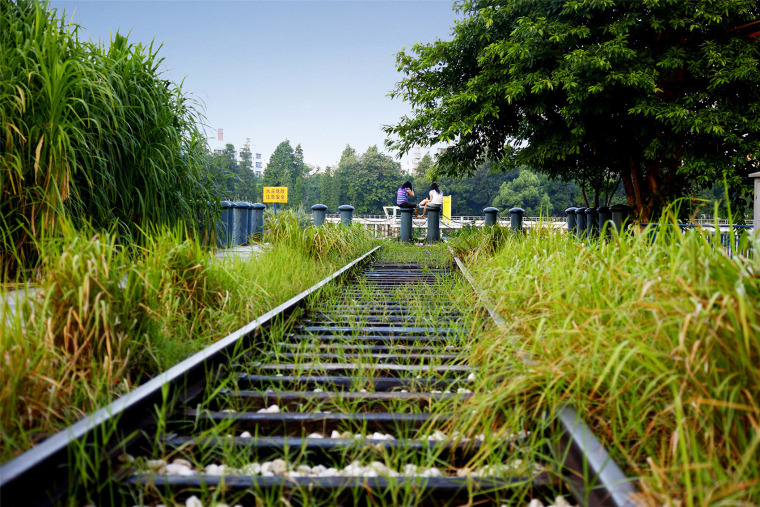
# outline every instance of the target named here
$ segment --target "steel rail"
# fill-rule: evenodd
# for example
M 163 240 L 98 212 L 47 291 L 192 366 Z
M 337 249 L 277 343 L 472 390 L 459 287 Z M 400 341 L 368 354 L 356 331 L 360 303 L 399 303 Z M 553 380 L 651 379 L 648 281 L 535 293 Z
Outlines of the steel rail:
M 180 389 L 179 398 L 186 399 L 194 397 L 200 390 L 198 382 L 203 380 L 210 367 L 215 367 L 223 358 L 225 353 L 234 351 L 243 341 L 277 318 L 290 312 L 305 301 L 307 297 L 372 257 L 381 247 L 377 246 L 316 284 L 199 352 L 69 427 L 53 435 L 41 443 L 0 467 L 0 498 L 4 505 L 12 505 L 14 500 L 23 499 L 23 506 L 49 505 L 62 497 L 69 489 L 70 476 L 65 466 L 69 458 L 84 441 L 105 447 L 133 438 L 151 417 L 156 407 L 160 407 L 165 400 L 166 389 Z
M 634 479 L 627 477 L 575 409 L 570 406 L 561 406 L 557 412 L 555 426 L 559 436 L 558 442 L 553 442 L 552 451 L 562 464 L 566 472 L 564 477 L 575 497 L 584 506 L 634 507 L 638 505 L 636 498 L 639 493 L 633 485 Z M 503 327 L 507 322 L 495 310 L 486 295 L 480 289 L 462 261 L 449 246 L 451 252 L 459 269 L 470 284 L 497 327 Z

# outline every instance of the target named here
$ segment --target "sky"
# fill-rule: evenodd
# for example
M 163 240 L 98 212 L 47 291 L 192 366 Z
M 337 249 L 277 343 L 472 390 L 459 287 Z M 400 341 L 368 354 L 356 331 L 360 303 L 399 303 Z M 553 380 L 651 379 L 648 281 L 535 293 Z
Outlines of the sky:
M 404 76 L 396 70 L 395 55 L 405 47 L 450 38 L 456 15 L 449 0 L 388 1 L 384 0 L 283 0 L 197 1 L 175 0 L 52 0 L 49 6 L 81 26 L 79 38 L 108 42 L 116 32 L 129 33 L 129 42 L 163 43 L 159 54 L 163 59 L 163 78 L 182 84 L 182 88 L 201 103 L 206 119 L 206 130 L 212 150 L 230 142 L 239 150 L 249 138 L 252 151 L 267 161 L 278 144 L 288 139 L 293 148 L 301 144 L 307 164 L 322 167 L 336 165 L 347 143 L 361 154 L 374 144 L 385 152 L 383 125 L 395 123 L 412 109 L 405 102 L 386 96 Z M 223 128 L 224 141 L 217 141 L 218 128 Z M 399 160 L 407 168 L 411 156 Z

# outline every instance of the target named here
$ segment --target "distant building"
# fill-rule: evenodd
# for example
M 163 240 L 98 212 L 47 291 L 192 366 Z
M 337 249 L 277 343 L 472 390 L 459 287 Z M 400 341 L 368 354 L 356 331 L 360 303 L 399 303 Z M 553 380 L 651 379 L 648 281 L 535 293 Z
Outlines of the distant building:
M 412 162 L 412 169 L 416 171 L 421 161 L 421 152 L 419 149 L 414 152 Z
M 262 176 L 266 164 L 262 161 L 262 153 L 255 153 L 253 171 L 258 176 Z

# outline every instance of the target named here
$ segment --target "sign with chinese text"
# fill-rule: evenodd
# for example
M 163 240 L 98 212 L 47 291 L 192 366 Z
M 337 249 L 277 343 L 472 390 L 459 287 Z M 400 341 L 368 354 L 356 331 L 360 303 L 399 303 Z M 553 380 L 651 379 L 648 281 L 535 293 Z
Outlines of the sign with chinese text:
M 288 203 L 288 187 L 263 187 L 263 203 Z

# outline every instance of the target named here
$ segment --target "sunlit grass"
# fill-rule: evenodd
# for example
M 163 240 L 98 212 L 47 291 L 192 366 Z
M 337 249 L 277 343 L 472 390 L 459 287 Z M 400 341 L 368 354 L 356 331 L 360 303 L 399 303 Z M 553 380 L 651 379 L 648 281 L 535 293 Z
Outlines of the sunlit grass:
M 332 243 L 320 246 L 321 261 L 315 262 L 314 251 L 285 242 L 272 243 L 259 254 L 249 258 L 226 257 L 218 260 L 192 239 L 182 227 L 156 229 L 145 233 L 141 245 L 121 246 L 117 231 L 98 231 L 90 227 L 80 231 L 69 225 L 61 230 L 61 236 L 39 243 L 42 260 L 38 283 L 14 313 L 6 303 L 0 314 L 0 354 L 6 362 L 0 370 L 0 433 L 3 437 L 0 460 L 4 461 L 175 364 L 311 286 L 335 270 L 371 248 L 372 238 L 356 229 L 332 229 Z
M 758 393 L 760 389 L 760 265 L 757 256 L 727 256 L 716 234 L 692 232 L 683 234 L 664 219 L 655 238 L 650 229 L 634 236 L 612 237 L 608 240 L 579 242 L 576 238 L 548 231 L 535 231 L 525 236 L 509 236 L 494 250 L 490 236 L 482 250 L 471 237 L 459 249 L 468 255 L 470 268 L 508 324 L 473 342 L 472 358 L 490 377 L 503 379 L 489 396 L 472 401 L 473 408 L 484 414 L 497 412 L 501 406 L 520 406 L 532 416 L 553 412 L 564 403 L 574 404 L 629 474 L 643 476 L 642 488 L 653 504 L 714 504 L 718 502 L 757 502 L 760 497 L 760 469 L 757 458 L 760 441 Z M 514 361 L 520 352 L 531 362 Z

